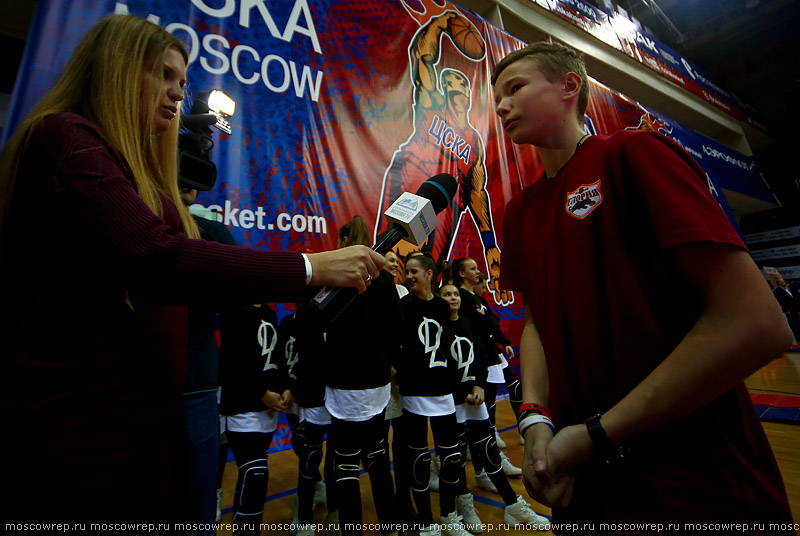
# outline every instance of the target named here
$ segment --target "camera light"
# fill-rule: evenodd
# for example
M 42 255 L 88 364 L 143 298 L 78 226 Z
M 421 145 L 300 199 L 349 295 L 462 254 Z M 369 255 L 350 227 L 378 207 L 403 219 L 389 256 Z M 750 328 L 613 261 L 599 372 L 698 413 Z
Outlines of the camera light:
M 208 107 L 210 111 L 229 117 L 233 116 L 235 111 L 235 101 L 222 91 L 218 90 L 213 90 L 210 94 L 207 101 Z

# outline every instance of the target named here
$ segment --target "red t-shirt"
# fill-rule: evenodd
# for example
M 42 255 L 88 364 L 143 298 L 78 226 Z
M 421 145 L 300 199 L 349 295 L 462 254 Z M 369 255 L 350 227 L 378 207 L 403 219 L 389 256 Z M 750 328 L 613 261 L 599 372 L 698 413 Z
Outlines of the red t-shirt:
M 709 191 L 705 173 L 680 146 L 664 136 L 652 133 L 622 131 L 610 136 L 596 136 L 586 141 L 555 177 L 540 179 L 515 196 L 508 205 L 505 217 L 501 286 L 523 292 L 547 355 L 551 406 L 558 426 L 580 423 L 594 414 L 605 412 L 626 395 L 666 358 L 698 319 L 702 309 L 702 297 L 688 285 L 670 261 L 669 248 L 693 242 L 710 242 L 744 248 L 742 241 Z M 610 519 L 661 519 L 681 512 L 682 519 L 765 519 L 756 506 L 768 504 L 769 517 L 789 516 L 781 479 L 768 444 L 742 384 L 695 413 L 635 440 L 636 458 L 617 488 L 591 466 L 579 483 L 570 515 Z

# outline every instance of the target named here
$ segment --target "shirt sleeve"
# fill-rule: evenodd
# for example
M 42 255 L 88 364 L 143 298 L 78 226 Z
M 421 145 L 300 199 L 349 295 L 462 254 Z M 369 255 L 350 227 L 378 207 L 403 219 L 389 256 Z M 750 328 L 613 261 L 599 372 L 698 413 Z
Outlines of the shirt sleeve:
M 711 193 L 706 173 L 678 144 L 666 137 L 655 133 L 644 133 L 630 138 L 625 145 L 625 161 L 635 189 L 643 199 L 658 238 L 661 250 L 693 242 L 709 242 L 727 244 L 745 248 L 744 244 L 722 209 Z
M 56 189 L 67 209 L 70 218 L 84 238 L 95 248 L 97 253 L 118 269 L 124 284 L 141 292 L 155 295 L 165 303 L 189 303 L 201 293 L 206 300 L 257 302 L 298 301 L 306 297 L 306 271 L 302 254 L 295 252 L 266 252 L 189 238 L 168 225 L 148 207 L 137 193 L 127 164 L 122 156 L 90 122 L 69 119 L 70 114 L 59 114 L 45 119 L 36 132 L 39 145 L 61 147 L 62 154 L 57 157 Z

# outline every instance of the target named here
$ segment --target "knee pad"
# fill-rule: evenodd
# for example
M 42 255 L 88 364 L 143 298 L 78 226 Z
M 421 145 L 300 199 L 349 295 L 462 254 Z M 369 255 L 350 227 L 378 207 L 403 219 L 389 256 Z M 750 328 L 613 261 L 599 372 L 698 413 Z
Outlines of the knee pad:
M 484 468 L 488 474 L 493 474 L 502 469 L 500 455 L 494 434 L 490 432 L 490 434 L 474 442 L 475 451 L 479 453 L 485 466 Z
M 420 492 L 427 490 L 429 485 L 431 457 L 426 444 L 426 447 L 417 447 L 409 446 L 408 450 L 410 458 L 411 470 L 411 486 L 412 490 Z
M 370 471 L 375 466 L 385 463 L 387 468 L 389 465 L 389 456 L 386 441 L 381 439 L 379 444 L 369 451 L 371 452 L 365 452 L 363 458 L 362 462 L 366 471 Z
M 359 480 L 360 464 L 359 466 L 361 450 L 357 450 L 349 452 L 344 452 L 339 450 L 335 450 L 334 463 L 334 475 L 337 482 L 341 482 L 349 480 Z
M 257 459 L 244 464 L 239 469 L 239 485 L 237 485 L 237 490 L 235 503 L 237 516 L 242 516 L 261 515 L 267 491 L 268 479 L 269 471 L 266 459 Z
M 302 478 L 315 481 L 320 479 L 319 470 L 319 465 L 322 459 L 322 443 L 314 445 L 303 444 L 300 453 L 301 453 L 299 463 L 299 473 Z
M 296 455 L 300 458 L 304 449 L 305 439 L 305 432 L 302 427 L 302 424 L 292 429 L 291 442 L 292 449 Z
M 507 384 L 509 398 L 512 403 L 522 403 L 522 390 L 521 383 L 515 378 L 512 383 Z
M 458 445 L 461 458 L 462 464 L 466 462 L 467 446 L 467 435 L 466 426 L 461 426 L 457 438 Z
M 436 450 L 439 457 L 441 465 L 440 472 L 440 481 L 448 484 L 455 485 L 459 480 L 460 469 L 463 463 L 463 459 L 460 448 L 460 444 L 456 444 L 445 446 L 437 446 Z

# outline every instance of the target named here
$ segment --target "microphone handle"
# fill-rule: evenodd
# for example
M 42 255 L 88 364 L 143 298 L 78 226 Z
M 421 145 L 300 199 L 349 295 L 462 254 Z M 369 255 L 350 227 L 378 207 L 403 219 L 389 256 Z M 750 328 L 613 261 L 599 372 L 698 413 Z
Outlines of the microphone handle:
M 312 299 L 310 303 L 317 312 L 330 323 L 334 321 L 339 315 L 356 297 L 359 294 L 355 288 L 347 287 L 329 287 L 325 286 Z M 390 229 L 372 249 L 377 252 L 383 255 L 389 251 L 403 238 L 408 234 L 401 226 L 395 225 Z
M 408 234 L 403 228 L 398 225 L 394 225 L 389 231 L 385 233 L 383 237 L 372 249 L 384 256 L 388 252 L 402 239 Z

